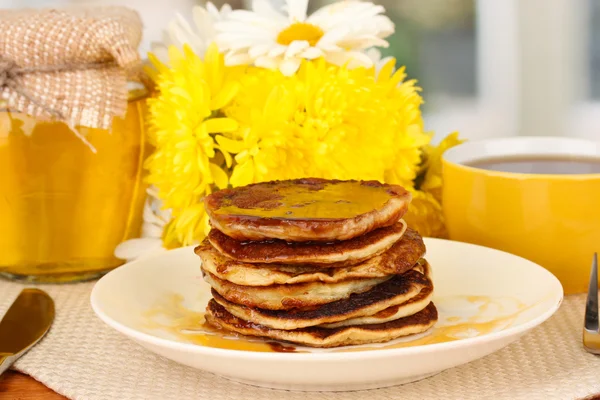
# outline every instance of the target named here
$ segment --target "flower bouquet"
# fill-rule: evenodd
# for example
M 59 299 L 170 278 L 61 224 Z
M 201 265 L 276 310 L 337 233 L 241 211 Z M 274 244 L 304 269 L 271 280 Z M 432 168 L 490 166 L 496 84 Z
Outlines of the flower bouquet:
M 361 1 L 339 1 L 307 15 L 308 0 L 288 0 L 281 11 L 274 8 L 268 0 L 253 0 L 251 10 L 233 10 L 226 5 L 220 9 L 208 2 L 206 8 L 196 6 L 192 13 L 193 25 L 179 15 L 168 27 L 163 43 L 153 44 L 149 72 L 157 92 L 149 102 L 149 136 L 155 152 L 145 161 L 150 186 L 144 217 L 143 238 L 122 244 L 117 250 L 117 257 L 131 259 L 151 250 L 194 244 L 202 240 L 210 229 L 201 198 L 215 190 L 264 181 L 308 177 L 372 180 L 403 185 L 414 197 L 405 220 L 424 236 L 445 236 L 441 206 L 441 156 L 444 150 L 460 142 L 457 133 L 450 134 L 436 146 L 431 146 L 432 133 L 424 130 L 420 106 L 424 103 L 415 80 L 408 80 L 404 67 L 397 68 L 395 58 L 381 58 L 378 48 L 387 46 L 386 38 L 394 32 L 394 25 L 381 6 Z

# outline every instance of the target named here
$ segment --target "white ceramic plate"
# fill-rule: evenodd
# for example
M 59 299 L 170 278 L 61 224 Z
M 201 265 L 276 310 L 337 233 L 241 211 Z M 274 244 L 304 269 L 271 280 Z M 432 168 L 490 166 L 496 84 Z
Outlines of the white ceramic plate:
M 439 310 L 439 321 L 431 331 L 408 342 L 403 339 L 381 345 L 350 347 L 327 350 L 296 348 L 296 353 L 274 352 L 266 342 L 254 339 L 227 337 L 207 333 L 199 327 L 203 320 L 202 313 L 210 296 L 209 286 L 202 280 L 198 258 L 191 247 L 174 250 L 126 264 L 103 277 L 95 286 L 91 296 L 92 308 L 104 322 L 153 352 L 185 365 L 215 373 L 236 381 L 267 387 L 300 390 L 352 390 L 383 387 L 414 381 L 482 357 L 501 349 L 550 317 L 560 305 L 563 295 L 562 287 L 556 278 L 542 267 L 514 255 L 475 245 L 436 239 L 426 239 L 427 258 L 432 267 L 435 290 L 434 302 Z

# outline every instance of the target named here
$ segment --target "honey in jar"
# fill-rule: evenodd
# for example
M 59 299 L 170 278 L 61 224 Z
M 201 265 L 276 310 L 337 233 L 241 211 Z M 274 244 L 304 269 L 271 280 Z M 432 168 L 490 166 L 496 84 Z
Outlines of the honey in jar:
M 3 10 L 0 14 L 0 116 L 0 277 L 31 282 L 67 282 L 94 278 L 123 263 L 114 256 L 115 247 L 122 241 L 139 235 L 145 194 L 142 164 L 147 153 L 144 131 L 145 102 L 147 94 L 138 46 L 141 38 L 141 20 L 134 10 L 119 6 L 103 7 L 84 6 L 64 8 Z
M 123 263 L 113 256 L 114 249 L 122 241 L 139 235 L 145 190 L 142 163 L 147 154 L 144 132 L 145 89 L 130 90 L 127 112 L 124 118 L 115 118 L 110 130 L 81 127 L 75 127 L 94 148 L 95 153 L 64 123 L 55 121 L 45 122 L 24 114 L 0 112 L 0 275 L 27 281 L 60 282 L 93 278 Z

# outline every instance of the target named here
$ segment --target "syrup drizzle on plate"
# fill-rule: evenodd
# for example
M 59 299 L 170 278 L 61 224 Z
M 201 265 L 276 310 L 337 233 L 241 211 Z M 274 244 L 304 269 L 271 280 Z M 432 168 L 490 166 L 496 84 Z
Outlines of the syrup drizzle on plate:
M 184 298 L 177 294 L 165 295 L 155 306 L 144 314 L 142 328 L 146 331 L 162 337 L 168 337 L 184 342 L 210 347 L 237 350 L 265 352 L 348 352 L 402 348 L 448 342 L 479 336 L 506 329 L 524 312 L 534 306 L 525 304 L 516 298 L 480 296 L 450 296 L 433 299 L 440 313 L 438 323 L 427 332 L 383 343 L 341 347 L 332 349 L 318 349 L 265 339 L 245 336 L 215 328 L 205 321 L 204 312 L 191 310 L 184 305 Z

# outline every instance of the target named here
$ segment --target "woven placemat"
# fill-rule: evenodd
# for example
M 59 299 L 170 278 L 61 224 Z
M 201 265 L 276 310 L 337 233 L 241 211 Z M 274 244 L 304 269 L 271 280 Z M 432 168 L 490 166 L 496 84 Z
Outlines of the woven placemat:
M 15 369 L 32 376 L 57 392 L 75 400 L 186 399 L 230 400 L 237 399 L 269 399 L 304 400 L 308 398 L 322 400 L 362 400 L 367 396 L 372 399 L 528 399 L 576 399 L 600 392 L 600 358 L 583 351 L 581 344 L 581 330 L 585 300 L 583 296 L 567 297 L 558 312 L 548 321 L 505 349 L 477 361 L 445 371 L 431 378 L 402 386 L 369 391 L 334 393 L 315 393 L 287 392 L 258 388 L 235 383 L 211 374 L 180 365 L 149 352 L 102 323 L 94 314 L 89 303 L 89 295 L 94 283 L 65 285 L 39 285 L 55 299 L 57 311 L 55 323 L 46 337 L 15 364 Z M 0 280 L 0 315 L 3 315 L 24 285 Z

